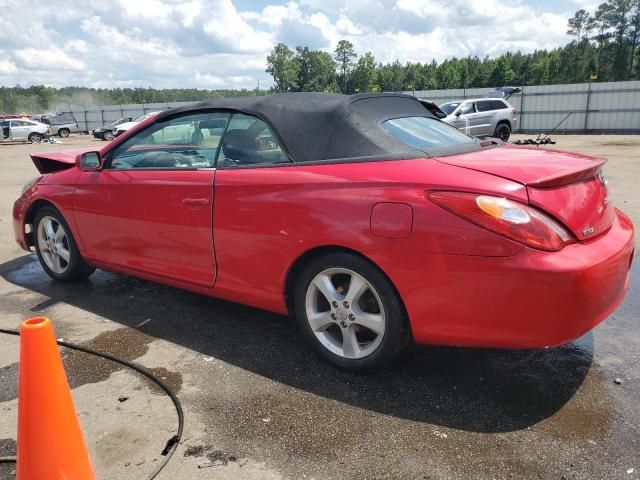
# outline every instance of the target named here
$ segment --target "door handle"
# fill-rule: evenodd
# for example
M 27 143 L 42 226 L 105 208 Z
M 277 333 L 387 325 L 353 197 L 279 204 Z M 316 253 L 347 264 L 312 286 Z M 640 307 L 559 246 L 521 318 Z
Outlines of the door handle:
M 205 198 L 186 198 L 182 200 L 183 205 L 194 206 L 205 206 L 209 205 L 209 200 Z

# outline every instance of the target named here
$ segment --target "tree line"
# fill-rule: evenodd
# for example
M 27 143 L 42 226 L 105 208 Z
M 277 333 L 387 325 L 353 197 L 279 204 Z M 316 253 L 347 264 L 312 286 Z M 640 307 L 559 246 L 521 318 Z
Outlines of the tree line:
M 283 92 L 300 91 L 317 91 L 350 93 L 365 92 L 421 90 L 572 83 L 591 81 L 620 81 L 640 78 L 640 0 L 609 0 L 600 5 L 593 14 L 583 9 L 578 10 L 567 22 L 567 33 L 575 38 L 567 45 L 551 50 L 537 50 L 532 53 L 508 52 L 495 58 L 473 56 L 447 59 L 439 63 L 434 60 L 422 63 L 402 62 L 378 63 L 370 51 L 359 57 L 350 41 L 340 40 L 332 54 L 299 46 L 293 49 L 283 43 L 276 45 L 267 57 L 267 71 L 273 78 L 275 91 Z
M 21 87 L 0 87 L 0 113 L 39 113 L 47 111 L 57 105 L 72 104 L 101 105 L 205 100 L 227 96 L 258 95 L 274 92 L 312 91 L 353 93 L 360 92 L 400 91 L 572 83 L 591 81 L 612 81 L 640 79 L 640 0 L 606 0 L 593 13 L 580 8 L 567 22 L 567 33 L 575 38 L 567 45 L 551 50 L 537 50 L 532 53 L 509 52 L 494 58 L 473 56 L 437 61 L 380 63 L 370 51 L 359 56 L 351 42 L 342 39 L 332 53 L 301 46 L 292 48 L 282 43 L 277 44 L 266 58 L 267 66 L 266 70 L 273 78 L 274 85 L 269 90 L 251 89 L 233 90 L 127 88 L 101 89 L 78 87 L 55 88 L 43 86 Z
M 270 91 L 255 89 L 220 89 L 216 90 L 198 89 L 167 89 L 141 88 L 127 88 L 99 89 L 84 87 L 74 87 L 54 88 L 40 85 L 28 87 L 0 87 L 0 113 L 42 113 L 47 112 L 58 106 L 63 109 L 67 105 L 114 105 L 160 103 L 184 101 L 200 101 L 231 96 L 264 95 Z

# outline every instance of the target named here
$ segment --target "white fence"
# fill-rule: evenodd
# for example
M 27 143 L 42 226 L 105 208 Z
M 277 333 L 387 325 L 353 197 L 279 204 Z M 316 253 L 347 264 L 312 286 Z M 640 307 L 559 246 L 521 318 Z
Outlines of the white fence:
M 531 86 L 520 87 L 524 92 L 512 96 L 508 101 L 517 109 L 519 116 L 518 130 L 527 133 L 536 133 L 553 129 L 567 114 L 572 113 L 555 131 L 567 133 L 640 133 L 640 81 L 616 82 Z M 440 90 L 404 92 L 429 99 L 439 104 L 454 100 L 485 97 L 491 88 L 475 88 L 471 89 Z
M 568 113 L 572 114 L 555 130 L 560 133 L 640 133 L 640 81 L 593 83 L 535 86 L 524 86 L 523 92 L 512 96 L 508 101 L 517 109 L 519 116 L 518 130 L 527 133 L 535 133 L 552 130 Z M 74 113 L 81 130 L 88 131 L 123 117 L 136 117 L 148 112 L 163 110 L 196 102 L 169 102 L 165 103 L 116 105 L 100 106 L 58 104 L 56 109 L 57 113 L 68 112 Z M 429 99 L 439 104 L 453 100 L 485 97 L 490 88 L 442 90 L 404 92 Z

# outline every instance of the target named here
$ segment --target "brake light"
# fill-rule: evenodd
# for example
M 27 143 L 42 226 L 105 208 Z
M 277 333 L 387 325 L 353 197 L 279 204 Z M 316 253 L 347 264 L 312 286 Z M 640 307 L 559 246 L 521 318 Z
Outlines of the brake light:
M 513 115 L 516 115 L 517 111 L 516 108 L 512 108 L 512 111 Z
M 557 251 L 573 241 L 571 236 L 564 227 L 544 213 L 527 205 L 501 197 L 461 192 L 438 191 L 427 193 L 428 198 L 441 207 L 490 231 L 533 248 L 548 251 Z

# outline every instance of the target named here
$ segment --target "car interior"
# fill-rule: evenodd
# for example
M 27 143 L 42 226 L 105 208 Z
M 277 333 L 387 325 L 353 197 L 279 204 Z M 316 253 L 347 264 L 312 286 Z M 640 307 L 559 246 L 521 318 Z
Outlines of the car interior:
M 218 155 L 217 165 L 223 167 L 290 162 L 289 158 L 282 150 L 268 126 L 258 118 L 242 114 L 233 114 L 229 120 L 228 114 L 201 114 L 193 116 L 179 118 L 164 124 L 158 124 L 131 138 L 115 151 L 108 169 L 136 169 L 140 168 L 173 169 L 212 168 Z

